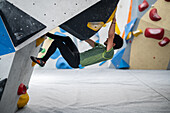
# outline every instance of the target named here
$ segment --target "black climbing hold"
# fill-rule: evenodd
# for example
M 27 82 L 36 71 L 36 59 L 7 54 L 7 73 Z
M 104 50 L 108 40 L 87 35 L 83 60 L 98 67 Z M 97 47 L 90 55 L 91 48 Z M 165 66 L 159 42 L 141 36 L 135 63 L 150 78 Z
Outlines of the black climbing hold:
M 0 80 L 0 101 L 2 96 L 7 80 L 7 77 L 5 80 L 4 78 L 1 82 Z

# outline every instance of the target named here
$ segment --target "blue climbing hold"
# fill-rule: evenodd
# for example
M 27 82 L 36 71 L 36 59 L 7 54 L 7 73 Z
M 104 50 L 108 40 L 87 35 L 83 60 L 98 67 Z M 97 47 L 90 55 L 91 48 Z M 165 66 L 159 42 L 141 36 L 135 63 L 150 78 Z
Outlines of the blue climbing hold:
M 60 28 L 60 30 L 62 33 L 66 33 L 66 31 L 64 29 Z
M 119 69 L 128 69 L 130 67 L 129 64 L 127 64 L 122 58 L 121 61 L 119 65 Z
M 84 67 L 80 64 L 79 63 L 79 68 L 82 69 L 84 69 Z
M 122 58 L 125 51 L 125 48 L 121 50 L 116 53 L 111 61 L 115 67 L 116 69 L 120 69 L 129 68 L 130 67 Z
M 105 63 L 107 62 L 107 60 L 102 62 L 98 65 L 101 66 Z
M 100 38 L 98 31 L 95 35 L 99 38 Z
M 129 33 L 130 32 L 131 32 L 134 26 L 136 21 L 137 21 L 137 18 L 134 19 L 125 26 L 125 38 L 126 40 Z
M 99 40 L 94 41 L 97 43 L 101 42 L 100 41 L 100 37 L 98 32 L 94 35 L 99 38 L 97 39 Z
M 59 50 L 60 49 L 56 49 L 56 50 L 53 54 L 53 56 L 52 54 L 50 58 L 53 59 L 57 59 L 61 54 Z
M 57 60 L 56 64 L 56 68 L 59 69 L 72 69 L 72 68 L 66 61 L 63 57 L 61 57 Z
M 53 34 L 65 37 L 68 37 L 66 35 L 59 32 L 56 32 Z

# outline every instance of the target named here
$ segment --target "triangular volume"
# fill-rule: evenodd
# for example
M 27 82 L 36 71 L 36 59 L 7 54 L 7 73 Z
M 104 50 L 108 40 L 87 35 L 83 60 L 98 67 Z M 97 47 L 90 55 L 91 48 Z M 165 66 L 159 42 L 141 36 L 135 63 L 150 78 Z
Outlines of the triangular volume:
M 73 35 L 77 38 L 81 40 L 85 40 L 90 38 L 91 36 L 95 35 L 102 26 L 103 25 L 108 21 L 113 13 L 116 9 L 117 5 L 119 1 L 120 0 L 102 0 L 87 9 L 74 17 L 67 21 L 61 25 L 59 26 L 68 32 Z M 90 27 L 87 26 L 89 26 L 89 22 L 94 24 Z M 96 26 L 94 23 L 98 23 Z
M 126 40 L 129 33 L 133 28 L 137 19 L 136 17 L 135 19 L 128 23 L 125 27 L 125 38 Z
M 22 43 L 40 31 L 46 27 L 46 26 L 41 23 L 30 16 L 16 7 L 12 4 L 6 1 L 2 1 L 1 3 L 0 1 L 0 14 L 3 20 L 7 30 L 13 43 L 15 47 Z
M 15 50 L 9 36 L 3 21 L 0 15 L 0 56 L 14 52 L 15 52 Z
M 127 64 L 122 58 L 121 61 L 118 67 L 120 69 L 128 69 L 130 67 L 129 64 Z
M 125 48 L 116 53 L 111 61 L 117 70 L 118 68 L 119 70 L 120 63 L 125 50 Z

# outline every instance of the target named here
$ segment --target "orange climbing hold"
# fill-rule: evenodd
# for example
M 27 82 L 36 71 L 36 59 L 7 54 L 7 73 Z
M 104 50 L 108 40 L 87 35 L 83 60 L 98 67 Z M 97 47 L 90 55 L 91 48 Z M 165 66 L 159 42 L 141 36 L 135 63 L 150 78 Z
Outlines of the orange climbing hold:
M 32 62 L 32 67 L 33 67 L 37 64 L 35 62 Z
M 42 43 L 44 43 L 42 42 L 46 39 L 41 37 L 37 39 L 36 42 L 36 47 L 37 47 Z

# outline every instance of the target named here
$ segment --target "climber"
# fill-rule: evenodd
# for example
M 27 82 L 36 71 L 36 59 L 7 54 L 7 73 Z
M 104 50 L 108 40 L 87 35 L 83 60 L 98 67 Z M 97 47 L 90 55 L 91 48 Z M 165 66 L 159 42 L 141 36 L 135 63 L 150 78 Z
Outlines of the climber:
M 108 33 L 108 37 L 104 43 L 104 45 L 97 43 L 90 39 L 84 40 L 93 48 L 81 53 L 79 53 L 78 49 L 74 43 L 71 39 L 71 38 L 67 36 L 67 37 L 60 36 L 49 33 L 46 34 L 46 36 L 54 39 L 54 40 L 50 46 L 46 54 L 43 58 L 38 58 L 31 56 L 32 61 L 38 64 L 42 67 L 44 66 L 46 62 L 50 57 L 56 50 L 57 48 L 60 50 L 61 54 L 71 67 L 76 68 L 78 68 L 90 65 L 104 61 L 111 59 L 113 59 L 112 58 L 114 54 L 114 50 L 117 49 L 121 48 L 123 44 L 123 40 L 119 35 L 115 34 L 115 26 L 116 20 L 114 17 L 113 20 L 110 26 Z

